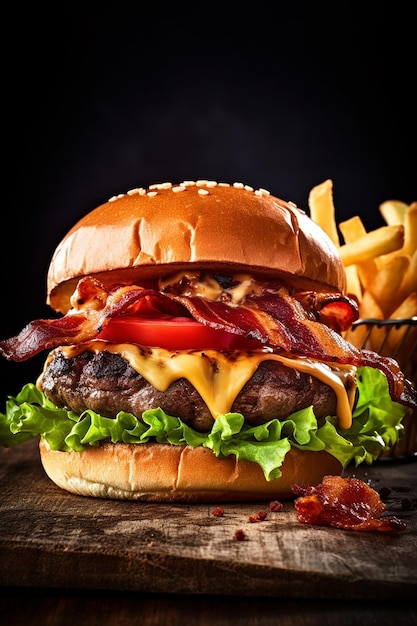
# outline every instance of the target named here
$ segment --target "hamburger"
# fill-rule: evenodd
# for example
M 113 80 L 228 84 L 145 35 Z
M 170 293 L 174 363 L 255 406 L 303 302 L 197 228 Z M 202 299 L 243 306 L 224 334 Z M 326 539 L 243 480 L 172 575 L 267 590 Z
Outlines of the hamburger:
M 202 180 L 159 184 L 115 196 L 80 219 L 63 238 L 53 254 L 47 276 L 47 304 L 57 313 L 54 318 L 31 321 L 18 335 L 0 342 L 3 357 L 20 362 L 46 350 L 45 365 L 37 381 L 26 384 L 17 396 L 8 398 L 5 413 L 0 416 L 0 444 L 11 447 L 38 436 L 41 461 L 48 477 L 64 490 L 86 496 L 155 501 L 221 501 L 292 497 L 292 483 L 317 485 L 325 475 L 341 475 L 348 464 L 371 463 L 401 436 L 402 420 L 409 407 L 417 406 L 417 393 L 394 360 L 354 347 L 342 337 L 358 316 L 357 303 L 346 294 L 345 268 L 333 243 L 304 211 L 260 188 Z

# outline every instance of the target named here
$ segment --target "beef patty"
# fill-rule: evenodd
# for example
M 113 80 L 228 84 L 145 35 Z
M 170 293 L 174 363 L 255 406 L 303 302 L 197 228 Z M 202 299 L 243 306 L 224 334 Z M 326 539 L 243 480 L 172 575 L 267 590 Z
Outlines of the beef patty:
M 161 407 L 169 415 L 180 417 L 185 423 L 202 432 L 211 430 L 213 418 L 207 406 L 193 386 L 184 378 L 174 381 L 165 392 L 158 391 L 133 369 L 122 356 L 105 351 L 95 353 L 87 351 L 69 359 L 58 350 L 55 357 L 47 366 L 42 376 L 41 383 L 43 392 L 55 405 L 80 413 L 89 408 L 106 417 L 114 417 L 120 411 L 131 412 L 140 419 L 144 410 Z M 249 424 L 258 425 L 274 418 L 281 419 L 296 411 L 313 405 L 318 418 L 336 414 L 336 395 L 330 387 L 315 378 L 287 367 L 277 361 L 263 361 L 252 377 L 244 386 L 231 407 L 231 411 L 242 413 Z

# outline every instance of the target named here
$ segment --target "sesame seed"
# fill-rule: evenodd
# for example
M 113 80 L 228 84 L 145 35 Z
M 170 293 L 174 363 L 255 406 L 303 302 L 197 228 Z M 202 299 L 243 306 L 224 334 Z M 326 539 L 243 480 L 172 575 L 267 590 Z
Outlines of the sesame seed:
M 139 189 L 137 188 L 133 188 L 135 189 L 132 189 L 128 191 L 127 190 L 127 195 L 133 195 L 137 193 L 139 193 Z
M 164 182 L 166 183 L 161 183 L 153 184 L 149 186 L 149 190 L 155 190 L 155 189 L 159 190 L 168 189 L 172 187 L 172 183 L 168 182 Z
M 118 199 L 123 198 L 125 194 L 121 193 L 122 194 L 118 194 L 117 197 Z
M 172 187 L 172 191 L 175 193 L 179 192 L 187 190 L 185 189 L 187 188 L 183 185 L 177 185 L 179 186 Z
M 252 191 L 254 190 L 253 187 L 249 186 L 250 185 L 245 185 L 244 188 L 247 191 Z
M 243 183 L 238 182 L 234 182 L 236 183 L 233 183 L 233 187 L 243 189 L 244 187 Z
M 297 203 L 295 203 L 292 201 L 288 201 L 288 205 L 289 205 L 294 208 L 298 208 L 296 204 Z
M 199 189 L 198 192 L 198 194 L 203 195 L 208 195 L 209 193 L 210 192 L 206 189 Z
M 193 186 L 196 185 L 195 181 L 185 180 L 187 181 L 183 181 L 182 184 L 183 185 L 187 187 L 189 186 Z
M 225 187 L 229 187 L 231 186 L 230 183 L 221 182 L 217 184 L 219 185 L 217 186 Z
M 208 180 L 198 180 L 197 182 L 196 180 L 196 185 L 199 186 L 206 186 L 208 182 Z
M 270 194 L 270 192 L 269 191 L 262 188 L 259 188 L 259 189 L 255 191 L 255 195 L 257 195 L 261 197 L 264 196 L 269 196 Z
M 158 191 L 148 191 L 146 195 L 149 197 L 154 197 L 158 195 L 157 192 Z
M 142 196 L 146 194 L 146 189 L 141 187 L 141 189 L 140 187 L 138 191 L 139 195 L 141 195 Z
M 113 196 L 107 201 L 110 202 L 114 202 L 117 198 L 117 196 Z

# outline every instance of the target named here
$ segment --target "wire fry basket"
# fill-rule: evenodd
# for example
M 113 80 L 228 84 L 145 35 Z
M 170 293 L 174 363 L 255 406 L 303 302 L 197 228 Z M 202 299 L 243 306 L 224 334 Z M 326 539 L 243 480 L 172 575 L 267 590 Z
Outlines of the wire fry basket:
M 354 345 L 362 349 L 370 349 L 382 355 L 394 358 L 399 364 L 406 378 L 411 381 L 413 385 L 417 387 L 417 316 L 406 319 L 381 320 L 377 319 L 361 319 L 355 322 L 349 332 L 348 340 Z M 409 459 L 417 456 L 417 410 L 410 409 L 403 420 L 404 432 L 401 440 L 388 450 L 380 454 L 379 458 L 392 460 Z

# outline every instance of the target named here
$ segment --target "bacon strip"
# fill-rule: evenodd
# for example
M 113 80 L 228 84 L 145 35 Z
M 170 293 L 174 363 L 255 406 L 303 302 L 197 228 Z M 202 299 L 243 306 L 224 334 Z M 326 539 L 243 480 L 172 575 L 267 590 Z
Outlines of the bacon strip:
M 50 350 L 62 345 L 69 345 L 78 344 L 96 338 L 106 321 L 124 312 L 139 301 L 143 300 L 143 308 L 150 307 L 148 302 L 151 298 L 153 311 L 158 310 L 158 301 L 162 300 L 173 315 L 178 315 L 179 306 L 173 303 L 169 307 L 169 301 L 157 292 L 136 287 L 125 287 L 114 290 L 109 294 L 107 290 L 103 301 L 104 286 L 97 281 L 85 278 L 78 284 L 78 300 L 85 305 L 83 312 L 71 311 L 61 318 L 49 320 L 41 319 L 30 322 L 18 335 L 0 342 L 0 354 L 6 358 L 18 362 L 26 360 L 45 350 Z
M 344 478 L 339 476 L 325 476 L 321 484 L 316 487 L 308 485 L 299 485 L 295 484 L 291 486 L 292 492 L 299 497 L 294 502 L 297 518 L 300 523 L 335 527 L 343 530 L 398 532 L 406 530 L 406 524 L 394 516 L 380 517 L 386 508 L 378 493 L 361 480 L 351 477 Z
M 122 314 L 183 316 L 187 313 L 202 324 L 257 340 L 275 350 L 281 350 L 294 356 L 302 356 L 326 362 L 356 365 L 367 365 L 378 368 L 386 374 L 392 399 L 408 406 L 417 406 L 417 393 L 405 379 L 396 361 L 367 350 L 360 350 L 343 339 L 339 333 L 318 321 L 310 302 L 309 312 L 305 309 L 297 298 L 264 289 L 262 293 L 248 296 L 244 304 L 235 307 L 221 301 L 210 302 L 198 296 L 165 295 L 153 289 L 144 289 L 135 285 L 114 287 L 110 290 L 98 281 L 88 277 L 81 280 L 77 288 L 77 305 L 83 305 L 82 310 L 73 309 L 62 318 L 54 320 L 36 320 L 27 325 L 18 336 L 0 342 L 0 352 L 4 357 L 16 361 L 23 361 L 46 349 L 50 350 L 61 345 L 77 344 L 95 339 L 109 319 Z M 341 301 L 331 295 L 330 299 L 321 299 L 322 309 Z
M 255 339 L 267 345 L 272 345 L 270 334 L 263 321 L 256 313 L 256 311 L 244 306 L 232 307 L 222 302 L 210 302 L 199 297 L 179 296 L 175 296 L 176 300 L 181 303 L 191 316 L 196 320 L 203 324 L 219 330 L 224 330 L 228 332 L 244 336 L 250 339 Z M 286 342 L 285 337 L 285 332 L 278 336 L 279 331 L 284 330 L 277 326 L 276 331 L 276 344 L 283 348 Z
M 234 308 L 220 302 L 207 302 L 200 298 L 176 297 L 197 321 L 215 328 L 219 328 L 255 339 L 272 348 L 279 348 L 295 356 L 302 356 L 327 362 L 379 368 L 387 377 L 390 395 L 393 400 L 411 407 L 417 406 L 417 393 L 404 376 L 396 361 L 368 350 L 360 350 L 348 342 L 338 333 L 319 322 L 309 319 L 300 303 L 288 296 L 267 293 L 260 296 L 250 296 L 244 305 Z
M 128 311 L 135 314 L 150 315 L 164 314 L 172 317 L 184 315 L 184 310 L 181 305 L 152 289 L 145 289 L 135 286 L 124 286 L 110 291 L 105 289 L 104 285 L 95 279 L 85 278 L 79 281 L 77 288 L 77 301 L 85 306 L 82 312 L 71 311 L 61 318 L 50 320 L 43 319 L 32 321 L 15 337 L 0 342 L 0 354 L 9 359 L 18 362 L 26 360 L 31 357 L 46 349 L 50 350 L 60 346 L 77 344 L 95 339 L 108 320 Z
M 6 358 L 18 362 L 24 361 L 33 356 L 46 349 L 50 350 L 60 345 L 68 345 L 73 343 L 77 343 L 80 337 L 89 336 L 84 332 L 86 319 L 83 314 L 67 316 L 54 320 L 36 320 L 31 322 L 15 337 L 10 338 L 0 342 L 0 354 Z

